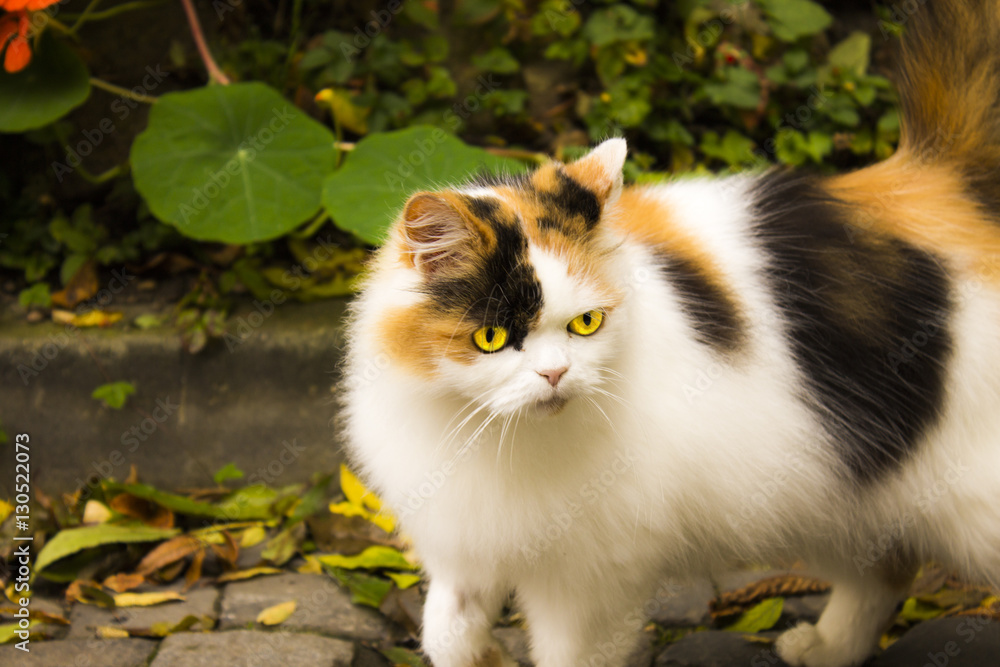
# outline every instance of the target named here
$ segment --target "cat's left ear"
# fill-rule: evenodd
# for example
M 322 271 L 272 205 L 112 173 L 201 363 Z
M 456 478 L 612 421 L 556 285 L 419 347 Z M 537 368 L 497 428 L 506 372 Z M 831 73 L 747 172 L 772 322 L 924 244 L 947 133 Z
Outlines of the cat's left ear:
M 627 153 L 627 145 L 625 140 L 621 138 L 607 139 L 585 156 L 566 167 L 566 173 L 583 186 L 595 193 L 602 207 L 613 204 L 620 194 L 623 182 L 623 168 Z

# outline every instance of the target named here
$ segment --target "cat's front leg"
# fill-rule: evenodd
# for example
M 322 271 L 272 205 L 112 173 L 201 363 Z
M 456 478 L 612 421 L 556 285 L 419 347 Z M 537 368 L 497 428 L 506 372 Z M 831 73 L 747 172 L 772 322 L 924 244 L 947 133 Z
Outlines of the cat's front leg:
M 488 589 L 472 584 L 451 582 L 447 580 L 432 577 L 424 609 L 422 641 L 424 651 L 432 660 L 434 667 L 518 667 L 516 663 L 493 638 L 491 630 L 500 613 L 508 591 L 497 585 Z
M 803 623 L 781 635 L 775 648 L 783 660 L 794 667 L 853 667 L 862 663 L 876 648 L 880 637 L 897 604 L 902 598 L 910 578 L 908 574 L 888 576 L 872 571 L 865 576 L 845 577 L 834 581 L 829 603 L 816 624 Z

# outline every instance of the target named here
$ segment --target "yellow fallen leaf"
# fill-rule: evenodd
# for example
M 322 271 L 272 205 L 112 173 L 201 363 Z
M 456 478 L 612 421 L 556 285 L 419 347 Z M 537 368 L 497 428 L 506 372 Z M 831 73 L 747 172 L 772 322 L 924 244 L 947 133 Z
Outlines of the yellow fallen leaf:
M 280 624 L 290 617 L 295 610 L 297 604 L 295 600 L 291 600 L 286 602 L 263 609 L 256 617 L 257 622 L 268 626 Z
M 338 514 L 349 517 L 354 516 L 359 516 L 372 523 L 388 533 L 392 533 L 395 528 L 395 521 L 393 517 L 386 512 L 376 514 L 369 511 L 363 507 L 350 502 L 331 502 L 329 509 L 330 513 Z
M 394 581 L 399 589 L 404 590 L 420 582 L 421 577 L 418 575 L 406 573 L 386 572 L 387 576 L 393 581 Z
M 1 499 L 0 500 L 0 524 L 2 524 L 6 519 L 14 510 L 14 506 L 11 504 Z
M 77 327 L 107 327 L 119 321 L 123 318 L 123 313 L 119 312 L 96 310 L 89 311 L 81 314 L 75 314 L 71 311 L 55 309 L 52 312 L 52 320 L 59 324 L 71 324 Z
M 94 500 L 88 500 L 85 505 L 83 516 L 83 523 L 86 525 L 94 525 L 104 523 L 113 516 L 109 508 L 101 502 Z
M 128 638 L 129 634 L 127 630 L 112 626 L 98 626 L 96 629 L 97 636 L 101 638 Z
M 241 548 L 249 548 L 263 541 L 267 536 L 266 530 L 261 526 L 254 526 L 243 531 L 239 541 Z
M 297 568 L 297 572 L 304 574 L 324 574 L 322 563 L 314 556 L 308 554 L 304 556 L 306 562 Z
M 126 592 L 114 595 L 115 607 L 150 606 L 170 601 L 181 601 L 185 600 L 184 596 L 175 591 L 163 591 L 161 592 L 133 593 Z
M 217 583 L 223 583 L 248 579 L 263 575 L 276 574 L 283 572 L 283 570 L 277 568 L 266 566 L 262 566 L 243 570 L 233 571 L 222 574 L 216 580 Z

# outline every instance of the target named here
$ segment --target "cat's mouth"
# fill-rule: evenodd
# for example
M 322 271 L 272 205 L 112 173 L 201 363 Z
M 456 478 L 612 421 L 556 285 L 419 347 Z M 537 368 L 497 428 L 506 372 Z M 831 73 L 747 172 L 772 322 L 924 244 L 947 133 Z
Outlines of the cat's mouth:
M 552 397 L 536 402 L 535 406 L 538 411 L 550 415 L 554 415 L 560 412 L 565 406 L 568 401 L 566 397 L 558 395 L 553 395 Z

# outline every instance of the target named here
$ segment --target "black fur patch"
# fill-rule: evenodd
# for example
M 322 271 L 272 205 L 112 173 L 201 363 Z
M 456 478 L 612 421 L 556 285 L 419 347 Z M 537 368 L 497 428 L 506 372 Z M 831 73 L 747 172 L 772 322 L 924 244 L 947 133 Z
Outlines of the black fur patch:
M 482 326 L 503 326 L 509 331 L 508 346 L 522 350 L 524 340 L 542 308 L 541 288 L 527 256 L 528 241 L 519 227 L 500 221 L 501 211 L 499 206 L 489 206 L 490 199 L 469 198 L 470 209 L 478 208 L 480 213 L 489 213 L 479 217 L 490 224 L 496 237 L 496 244 L 491 252 L 479 258 L 462 275 L 432 279 L 426 289 L 439 308 Z
M 564 219 L 569 223 L 578 220 L 583 222 L 583 231 L 590 231 L 597 225 L 601 216 L 601 207 L 596 194 L 582 186 L 559 169 L 555 174 L 559 185 L 553 192 L 539 192 L 540 202 L 549 210 L 553 211 L 552 221 Z M 564 232 L 571 232 L 565 225 L 560 225 Z
M 685 312 L 700 341 L 723 352 L 730 352 L 739 347 L 744 335 L 742 322 L 736 306 L 727 294 L 702 273 L 694 264 L 684 259 L 660 251 L 661 271 L 669 282 L 680 295 Z
M 897 466 L 911 452 L 939 416 L 944 396 L 945 367 L 951 352 L 950 315 L 950 282 L 936 258 L 902 240 L 848 226 L 836 201 L 831 199 L 815 181 L 776 173 L 763 176 L 756 195 L 756 236 L 770 258 L 769 278 L 774 297 L 786 321 L 793 355 L 808 385 L 809 395 L 805 397 L 837 444 L 846 469 L 860 482 L 872 481 Z

